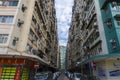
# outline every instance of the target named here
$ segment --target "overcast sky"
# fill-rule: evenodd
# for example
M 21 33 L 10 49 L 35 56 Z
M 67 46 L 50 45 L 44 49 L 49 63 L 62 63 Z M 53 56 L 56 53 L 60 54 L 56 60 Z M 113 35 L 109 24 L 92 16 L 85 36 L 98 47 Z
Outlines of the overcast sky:
M 55 0 L 56 12 L 57 19 L 58 23 L 57 21 L 58 27 L 58 32 L 59 40 L 59 44 L 62 45 L 66 46 L 68 38 L 68 28 L 69 30 L 71 20 L 72 12 L 73 0 Z

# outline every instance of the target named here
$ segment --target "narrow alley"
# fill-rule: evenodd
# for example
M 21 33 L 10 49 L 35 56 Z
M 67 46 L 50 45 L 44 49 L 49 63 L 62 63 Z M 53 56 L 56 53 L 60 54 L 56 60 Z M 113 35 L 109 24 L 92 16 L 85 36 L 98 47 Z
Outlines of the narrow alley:
M 63 74 L 61 74 L 58 78 L 57 80 L 70 80 Z
M 120 80 L 120 0 L 0 0 L 0 80 Z

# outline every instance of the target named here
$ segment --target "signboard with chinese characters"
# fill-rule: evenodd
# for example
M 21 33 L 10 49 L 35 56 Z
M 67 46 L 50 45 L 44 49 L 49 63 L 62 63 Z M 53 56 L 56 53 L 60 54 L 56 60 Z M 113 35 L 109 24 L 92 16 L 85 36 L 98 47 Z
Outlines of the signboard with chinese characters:
M 2 71 L 2 67 L 0 67 L 0 77 L 1 79 Z
M 21 68 L 19 65 L 16 69 L 16 73 L 15 78 L 14 80 L 20 80 Z
M 112 77 L 120 77 L 120 70 L 111 70 L 113 71 L 109 71 L 109 76 Z

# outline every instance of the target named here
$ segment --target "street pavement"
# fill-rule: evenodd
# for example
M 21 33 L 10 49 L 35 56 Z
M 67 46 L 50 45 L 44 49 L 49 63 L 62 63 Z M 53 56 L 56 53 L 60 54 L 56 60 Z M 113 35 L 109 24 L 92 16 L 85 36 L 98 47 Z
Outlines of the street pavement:
M 57 80 L 70 80 L 64 75 L 66 74 L 61 74 L 58 78 Z

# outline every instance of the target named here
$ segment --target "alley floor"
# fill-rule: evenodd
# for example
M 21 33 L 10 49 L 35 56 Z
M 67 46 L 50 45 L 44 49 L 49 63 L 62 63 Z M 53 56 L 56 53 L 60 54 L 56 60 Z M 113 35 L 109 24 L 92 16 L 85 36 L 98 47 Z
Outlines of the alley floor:
M 70 80 L 63 74 L 61 74 L 58 78 L 57 80 Z

